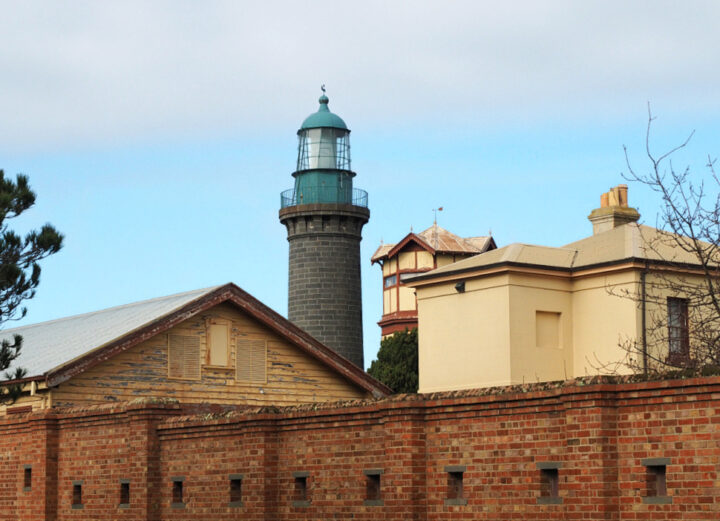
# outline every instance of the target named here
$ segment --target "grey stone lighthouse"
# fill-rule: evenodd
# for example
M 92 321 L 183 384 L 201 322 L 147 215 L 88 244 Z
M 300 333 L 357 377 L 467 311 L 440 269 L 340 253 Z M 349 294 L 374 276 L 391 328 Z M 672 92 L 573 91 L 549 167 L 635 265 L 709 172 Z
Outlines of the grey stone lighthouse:
M 363 369 L 363 358 L 360 246 L 362 228 L 369 218 L 366 192 L 352 187 L 355 174 L 351 169 L 349 136 L 350 132 L 343 120 L 328 109 L 328 97 L 323 94 L 319 99 L 319 109 L 304 120 L 298 133 L 299 143 L 294 188 L 282 193 L 279 219 L 287 228 L 289 247 L 289 291 L 288 318 L 323 343 Z

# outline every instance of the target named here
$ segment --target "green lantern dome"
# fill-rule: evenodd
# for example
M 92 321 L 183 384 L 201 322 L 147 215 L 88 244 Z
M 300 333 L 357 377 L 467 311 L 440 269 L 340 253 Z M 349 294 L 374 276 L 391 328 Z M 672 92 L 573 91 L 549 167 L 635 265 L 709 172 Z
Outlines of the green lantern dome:
M 301 126 L 300 131 L 313 128 L 334 128 L 348 130 L 344 121 L 337 115 L 329 111 L 328 104 L 329 100 L 327 96 L 323 94 L 318 100 L 320 104 L 318 111 L 307 117 L 303 122 Z
M 349 130 L 342 119 L 328 110 L 328 101 L 323 84 L 321 88 L 323 93 L 319 99 L 320 106 L 317 112 L 306 118 L 298 132 L 298 151 L 296 171 L 292 174 L 295 179 L 295 187 L 281 194 L 281 208 L 311 204 L 335 204 L 367 207 L 367 193 L 353 187 L 353 178 L 355 174 L 351 169 Z

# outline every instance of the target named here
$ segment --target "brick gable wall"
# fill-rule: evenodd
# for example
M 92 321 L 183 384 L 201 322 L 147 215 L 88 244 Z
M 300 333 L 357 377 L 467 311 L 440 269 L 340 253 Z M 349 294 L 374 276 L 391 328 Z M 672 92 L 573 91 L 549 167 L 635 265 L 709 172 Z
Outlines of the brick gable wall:
M 720 377 L 710 377 L 660 382 L 586 385 L 569 383 L 552 389 L 534 385 L 522 393 L 512 389 L 398 397 L 370 403 L 354 403 L 190 416 L 178 405 L 144 403 L 36 413 L 0 420 L 0 520 L 181 520 L 214 519 L 280 520 L 305 519 L 406 520 L 472 519 L 477 520 L 720 520 Z M 667 496 L 658 505 L 646 500 L 647 461 L 666 463 Z M 542 502 L 541 466 L 557 467 L 559 499 Z M 448 469 L 462 469 L 464 501 L 448 501 Z M 368 473 L 380 475 L 381 500 L 366 502 Z M 230 505 L 230 476 L 242 479 L 242 504 Z M 119 508 L 120 483 L 124 478 L 130 481 L 130 507 Z M 306 476 L 307 503 L 295 501 L 296 476 Z M 72 509 L 72 483 L 82 481 L 83 507 Z M 183 505 L 173 505 L 172 479 L 182 479 Z M 32 491 L 23 490 L 23 465 L 32 465 Z

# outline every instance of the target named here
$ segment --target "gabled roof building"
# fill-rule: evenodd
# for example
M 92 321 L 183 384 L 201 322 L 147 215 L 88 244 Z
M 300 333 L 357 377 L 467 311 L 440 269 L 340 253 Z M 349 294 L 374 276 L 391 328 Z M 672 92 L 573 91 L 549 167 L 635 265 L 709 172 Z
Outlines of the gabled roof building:
M 184 404 L 207 403 L 235 405 L 292 404 L 385 396 L 391 391 L 354 364 L 327 347 L 235 285 L 226 284 L 3 331 L 2 336 L 10 339 L 17 334 L 23 336 L 21 355 L 12 365 L 28 370 L 28 377 L 12 383 L 22 386 L 22 395 L 16 403 L 0 409 L 19 412 L 56 406 L 73 406 L 128 401 L 137 398 L 174 398 Z
M 360 270 L 361 229 L 369 218 L 366 192 L 354 187 L 350 158 L 349 130 L 342 119 L 328 110 L 329 99 L 322 93 L 317 111 L 304 120 L 298 132 L 299 145 L 293 188 L 281 194 L 280 222 L 286 226 L 289 244 L 288 320 L 284 318 L 233 284 L 202 289 L 0 332 L 0 338 L 23 337 L 20 357 L 11 365 L 28 370 L 28 377 L 0 383 L 0 390 L 20 397 L 9 411 L 127 401 L 137 398 L 176 398 L 181 404 L 280 405 L 386 396 L 391 390 L 364 372 Z M 0 404 L 0 414 L 8 408 Z
M 492 236 L 485 236 L 462 238 L 435 224 L 418 234 L 411 232 L 396 244 L 381 244 L 371 258 L 371 263 L 378 263 L 382 267 L 383 279 L 383 314 L 379 323 L 384 337 L 407 328 L 418 327 L 417 306 L 414 289 L 406 286 L 405 281 L 410 277 L 430 271 L 496 248 L 496 244 Z

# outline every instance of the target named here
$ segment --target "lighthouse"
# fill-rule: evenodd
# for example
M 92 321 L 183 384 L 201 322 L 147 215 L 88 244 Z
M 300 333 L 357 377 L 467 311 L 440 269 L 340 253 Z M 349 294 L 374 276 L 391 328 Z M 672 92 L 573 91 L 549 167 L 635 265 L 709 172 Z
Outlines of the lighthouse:
M 281 194 L 280 222 L 286 227 L 289 246 L 289 277 L 288 318 L 318 340 L 363 369 L 363 351 L 360 246 L 362 228 L 369 219 L 368 199 L 367 192 L 354 187 L 353 182 L 356 175 L 351 168 L 349 130 L 343 119 L 329 110 L 329 101 L 323 90 L 318 110 L 306 118 L 298 131 L 298 153 L 293 188 Z

